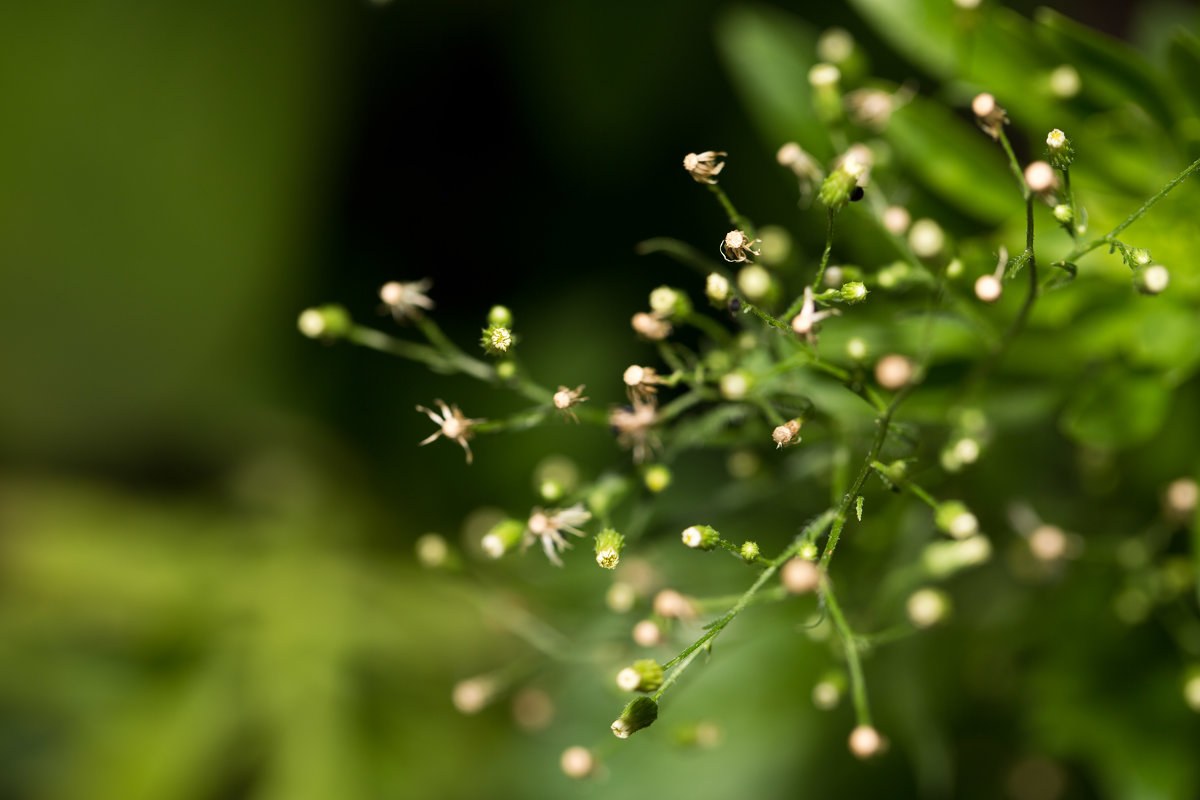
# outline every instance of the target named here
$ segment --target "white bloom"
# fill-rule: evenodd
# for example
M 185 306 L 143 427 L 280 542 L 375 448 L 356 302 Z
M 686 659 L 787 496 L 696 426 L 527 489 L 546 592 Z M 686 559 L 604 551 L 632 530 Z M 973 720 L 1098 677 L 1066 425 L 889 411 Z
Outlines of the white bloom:
M 585 509 L 582 502 L 568 508 L 552 512 L 535 508 L 529 519 L 522 545 L 527 547 L 535 540 L 540 538 L 545 552 L 551 562 L 560 567 L 564 564 L 557 553 L 572 546 L 560 533 L 565 530 L 577 536 L 583 536 L 584 532 L 579 530 L 577 526 L 586 522 L 591 518 L 591 513 Z
M 417 316 L 424 310 L 430 310 L 434 308 L 434 303 L 426 294 L 432 286 L 432 279 L 426 278 L 415 282 L 403 283 L 394 281 L 384 284 L 381 288 L 379 294 L 380 298 L 389 308 L 396 319 Z

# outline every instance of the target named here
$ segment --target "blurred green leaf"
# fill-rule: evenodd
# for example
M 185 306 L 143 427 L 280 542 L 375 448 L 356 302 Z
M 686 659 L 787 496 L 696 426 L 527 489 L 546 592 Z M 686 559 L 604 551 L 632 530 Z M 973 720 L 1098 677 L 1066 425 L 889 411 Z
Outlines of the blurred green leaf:
M 1116 449 L 1147 441 L 1159 430 L 1165 419 L 1170 403 L 1171 394 L 1161 378 L 1155 375 L 1137 375 L 1118 365 L 1111 365 L 1095 378 L 1086 381 L 1064 411 L 1061 420 L 1064 431 L 1078 442 L 1098 447 Z
M 793 140 L 819 158 L 825 159 L 833 154 L 827 133 L 814 112 L 808 72 L 815 62 L 816 34 L 811 27 L 786 13 L 765 7 L 744 5 L 731 7 L 720 19 L 716 27 L 716 41 L 722 57 L 751 115 L 771 145 L 776 147 Z
M 918 96 L 909 104 L 895 112 L 884 135 L 893 147 L 896 159 L 930 190 L 944 199 L 962 213 L 988 224 L 996 224 L 1021 210 L 1022 200 L 1013 176 L 1005 164 L 999 147 L 983 134 L 936 101 Z
M 956 65 L 955 49 L 947 44 L 960 41 L 960 31 L 946 2 L 939 0 L 850 0 L 850 4 L 874 29 L 886 41 L 899 53 L 936 76 L 946 78 L 954 73 Z
M 1186 99 L 1191 108 L 1193 115 L 1200 114 L 1200 39 L 1188 32 L 1179 30 L 1170 41 L 1168 49 L 1168 63 L 1173 85 Z
M 1141 106 L 1167 131 L 1173 130 L 1174 118 L 1161 76 L 1132 48 L 1112 38 L 1074 22 L 1049 8 L 1039 8 L 1036 16 L 1038 37 L 1062 56 L 1063 61 L 1075 67 L 1082 77 L 1082 92 L 1109 106 L 1117 106 L 1132 102 Z

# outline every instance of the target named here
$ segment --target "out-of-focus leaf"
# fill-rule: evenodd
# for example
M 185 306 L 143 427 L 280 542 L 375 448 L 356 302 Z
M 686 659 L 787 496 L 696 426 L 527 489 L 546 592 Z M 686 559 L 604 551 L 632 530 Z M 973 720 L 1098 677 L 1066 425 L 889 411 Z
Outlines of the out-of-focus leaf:
M 754 6 L 735 6 L 725 13 L 718 22 L 716 37 L 719 50 L 747 108 L 770 143 L 775 146 L 794 140 L 819 158 L 828 158 L 832 153 L 827 134 L 815 114 L 807 73 L 815 62 L 816 35 L 813 29 L 791 16 L 777 10 Z
M 1132 101 L 1141 106 L 1167 130 L 1173 129 L 1174 117 L 1161 78 L 1136 51 L 1110 37 L 1082 26 L 1047 8 L 1040 8 L 1036 15 L 1038 36 L 1049 46 L 1061 54 L 1064 61 L 1075 67 L 1082 77 L 1082 92 L 1107 104 L 1118 105 Z
M 1177 382 L 1191 374 L 1200 362 L 1200 318 L 1194 310 L 1175 305 L 1162 298 L 1145 298 L 1130 323 L 1129 334 L 1124 343 L 1124 349 L 1132 364 L 1171 372 L 1172 382 Z
M 960 32 L 955 30 L 953 10 L 940 0 L 850 0 L 850 4 L 874 29 L 886 41 L 899 53 L 937 77 L 946 78 L 954 74 L 956 63 L 955 51 L 947 43 L 961 41 Z
M 1178 31 L 1169 43 L 1168 52 L 1168 64 L 1173 84 L 1184 96 L 1194 112 L 1200 115 L 1200 43 L 1200 39 L 1185 31 Z
M 910 103 L 893 114 L 885 135 L 892 146 L 897 159 L 932 192 L 940 196 L 962 213 L 988 224 L 996 224 L 1021 210 L 1020 196 L 1013 177 L 1004 163 L 1000 148 L 989 141 L 985 134 L 975 129 L 935 101 L 918 96 Z
M 1133 374 L 1123 367 L 1112 366 L 1095 379 L 1088 380 L 1068 405 L 1061 418 L 1062 429 L 1076 441 L 1093 446 L 1116 449 L 1146 441 L 1158 431 L 1165 419 L 1170 403 L 1170 392 L 1160 376 Z
M 1061 288 L 1070 284 L 1074 281 L 1077 275 L 1078 269 L 1076 265 L 1070 262 L 1055 262 L 1051 266 L 1058 269 L 1043 286 L 1042 288 L 1047 291 Z

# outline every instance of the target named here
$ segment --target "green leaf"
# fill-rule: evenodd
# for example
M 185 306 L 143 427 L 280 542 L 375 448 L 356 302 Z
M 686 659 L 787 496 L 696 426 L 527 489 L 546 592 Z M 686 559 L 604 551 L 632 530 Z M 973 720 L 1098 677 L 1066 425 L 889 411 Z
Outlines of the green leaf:
M 874 28 L 875 32 L 903 56 L 937 77 L 946 78 L 954 74 L 957 60 L 954 50 L 946 43 L 962 41 L 949 5 L 941 0 L 850 0 L 850 5 Z
M 833 154 L 827 134 L 815 114 L 807 75 L 815 60 L 816 32 L 791 15 L 772 9 L 754 6 L 734 6 L 720 18 L 716 27 L 717 44 L 727 69 L 748 110 L 760 129 L 775 147 L 792 140 L 819 158 L 827 158 Z
M 1083 26 L 1050 9 L 1040 8 L 1036 15 L 1038 35 L 1047 45 L 1060 53 L 1064 61 L 1074 66 L 1082 76 L 1082 93 L 1108 105 L 1119 106 L 1132 100 L 1143 108 L 1167 130 L 1173 129 L 1174 116 L 1160 76 L 1135 50 L 1117 40 Z
M 892 146 L 896 157 L 927 189 L 940 196 L 962 213 L 993 226 L 1021 210 L 1022 204 L 1018 187 L 1002 156 L 1000 148 L 979 131 L 936 101 L 918 95 L 907 105 L 895 112 L 884 135 Z
M 1159 376 L 1134 374 L 1122 366 L 1114 365 L 1105 370 L 1098 378 L 1087 382 L 1069 403 L 1060 420 L 1065 433 L 1080 443 L 1101 447 L 1115 449 L 1145 442 L 1157 433 L 1164 421 L 1170 404 L 1170 391 Z
M 1200 74 L 1200 39 L 1185 31 L 1178 31 L 1168 45 L 1168 66 L 1174 87 L 1184 95 L 1194 114 L 1200 114 L 1200 83 L 1197 79 Z

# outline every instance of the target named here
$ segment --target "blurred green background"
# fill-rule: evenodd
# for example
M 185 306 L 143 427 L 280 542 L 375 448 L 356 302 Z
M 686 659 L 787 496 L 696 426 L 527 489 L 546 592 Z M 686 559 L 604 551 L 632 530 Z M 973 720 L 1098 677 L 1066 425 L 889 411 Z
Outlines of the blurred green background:
M 604 431 L 563 426 L 477 440 L 471 469 L 454 446 L 415 447 L 431 428 L 412 406 L 443 396 L 472 416 L 499 417 L 522 404 L 489 388 L 347 347 L 323 347 L 296 334 L 297 311 L 330 300 L 383 327 L 374 292 L 382 282 L 433 276 L 438 321 L 461 343 L 472 343 L 491 303 L 513 308 L 531 371 L 572 386 L 584 382 L 598 407 L 620 400 L 619 370 L 648 354 L 625 327 L 655 285 L 692 280 L 683 267 L 633 255 L 635 242 L 662 234 L 702 242 L 722 213 L 678 168 L 686 151 L 730 150 L 729 188 L 752 219 L 781 223 L 795 206 L 795 184 L 774 165 L 774 148 L 808 129 L 788 115 L 789 79 L 804 75 L 812 52 L 772 52 L 772 31 L 806 41 L 833 24 L 852 31 L 877 75 L 952 99 L 964 96 L 943 56 L 954 49 L 950 4 L 914 28 L 887 25 L 889 5 L 868 0 L 813 8 L 694 2 L 235 2 L 172 4 L 65 0 L 0 7 L 0 798 L 304 798 L 658 796 L 1195 797 L 1200 788 L 1200 725 L 1179 699 L 1181 670 L 1197 658 L 1193 599 L 1179 601 L 1178 622 L 1130 626 L 1111 614 L 1112 558 L 1029 589 L 1000 566 L 961 585 L 954 624 L 872 656 L 867 669 L 879 715 L 899 744 L 884 761 L 863 767 L 845 753 L 848 707 L 820 717 L 808 694 L 830 659 L 797 634 L 795 608 L 746 615 L 672 709 L 672 720 L 614 753 L 606 776 L 579 785 L 560 774 L 557 756 L 566 745 L 599 743 L 618 705 L 607 662 L 538 671 L 529 684 L 553 699 L 552 720 L 514 726 L 510 697 L 472 718 L 455 713 L 449 697 L 455 682 L 523 657 L 526 648 L 495 622 L 534 610 L 571 638 L 624 643 L 631 622 L 604 609 L 605 576 L 525 562 L 492 566 L 472 580 L 433 576 L 414 565 L 412 543 L 428 530 L 462 544 L 465 512 L 490 505 L 517 514 L 537 502 L 528 476 L 546 453 L 566 453 L 594 472 L 627 462 Z M 1157 420 L 1128 435 L 1081 411 L 1083 430 L 1099 433 L 1096 468 L 1106 505 L 1071 519 L 1126 534 L 1156 513 L 1158 489 L 1176 475 L 1195 474 L 1198 433 L 1195 186 L 1138 231 L 1183 292 L 1162 338 L 1179 378 L 1149 401 Z M 1092 122 L 1104 165 L 1080 168 L 1098 220 L 1114 222 L 1197 154 L 1196 91 L 1166 77 L 1161 99 L 1139 95 L 1147 117 L 1168 116 L 1173 145 L 1110 112 L 1147 84 L 1101 72 L 1069 114 Z M 1126 39 L 1163 71 L 1178 27 L 1200 34 L 1196 9 L 1183 3 L 1079 4 L 1061 10 Z M 964 238 L 1021 219 L 954 175 L 914 201 Z M 970 487 L 1010 486 L 1031 450 L 998 446 L 993 463 Z M 1111 341 L 1116 326 L 1144 333 L 1137 310 L 1096 328 L 1143 369 L 1165 371 L 1161 348 L 1138 360 L 1137 343 Z M 1044 436 L 1046 466 L 1077 467 L 1052 419 L 1021 434 Z M 738 592 L 745 578 L 711 566 L 680 568 L 674 578 Z M 1029 123 L 1025 156 L 1055 109 L 1032 94 L 1011 100 Z M 1122 265 L 1094 259 L 1103 280 L 1087 297 L 1121 305 Z M 1014 96 L 1039 72 L 1021 55 L 993 80 Z M 716 750 L 677 743 L 696 722 L 714 721 L 723 733 Z M 794 223 L 806 249 L 819 247 L 819 218 Z M 702 485 L 714 459 L 684 471 L 680 485 Z M 686 493 L 661 511 L 666 520 L 689 513 Z M 1076 309 L 1064 300 L 1054 307 L 1065 325 Z

